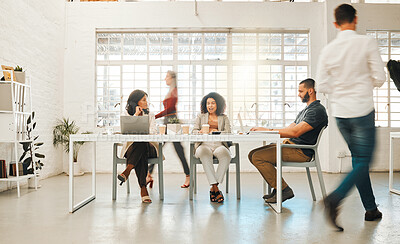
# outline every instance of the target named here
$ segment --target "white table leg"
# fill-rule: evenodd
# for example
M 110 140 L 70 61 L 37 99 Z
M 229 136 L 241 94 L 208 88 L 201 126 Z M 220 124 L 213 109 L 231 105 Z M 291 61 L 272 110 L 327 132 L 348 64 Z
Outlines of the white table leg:
M 69 191 L 70 196 L 69 197 L 70 202 L 69 203 L 69 212 L 72 213 L 84 206 L 90 202 L 95 199 L 96 195 L 96 141 L 93 141 L 93 153 L 92 174 L 92 190 L 91 195 L 79 203 L 75 205 L 74 204 L 74 186 L 73 182 L 74 178 L 73 163 L 73 144 L 74 140 L 70 139 L 70 143 L 69 164 L 70 167 L 69 172 L 70 172 L 69 179 L 70 186 Z
M 282 176 L 281 153 L 281 145 L 279 140 L 277 143 L 277 167 L 276 165 L 277 169 L 277 212 L 280 213 L 282 212 Z
M 96 195 L 96 154 L 97 156 L 96 149 L 96 141 L 94 141 L 93 144 L 93 152 L 92 175 L 92 195 L 95 199 Z
M 393 149 L 393 140 L 394 138 L 391 134 L 390 137 L 390 158 L 389 167 L 390 165 L 389 174 L 389 188 L 390 192 L 398 194 L 400 194 L 400 191 L 393 188 L 393 173 L 394 169 L 393 154 L 394 154 Z
M 73 145 L 74 141 L 71 139 L 70 138 L 69 151 L 69 212 L 72 213 L 73 211 L 74 193 L 74 178 L 73 171 L 74 173 L 73 164 Z

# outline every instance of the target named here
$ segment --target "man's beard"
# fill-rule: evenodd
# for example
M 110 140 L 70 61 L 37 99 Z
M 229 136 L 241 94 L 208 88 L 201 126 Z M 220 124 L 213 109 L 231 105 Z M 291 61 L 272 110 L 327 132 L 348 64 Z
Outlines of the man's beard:
M 307 103 L 309 101 L 310 97 L 308 91 L 302 100 L 303 103 Z

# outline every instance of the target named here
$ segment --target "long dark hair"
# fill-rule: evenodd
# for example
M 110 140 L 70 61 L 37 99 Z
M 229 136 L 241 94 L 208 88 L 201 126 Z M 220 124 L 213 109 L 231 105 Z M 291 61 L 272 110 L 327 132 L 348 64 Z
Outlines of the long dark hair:
M 138 90 L 135 90 L 130 94 L 127 102 L 126 109 L 129 115 L 133 116 L 134 115 L 136 111 L 136 107 L 138 106 L 138 102 L 145 96 L 148 96 L 147 93 L 141 90 L 137 89 Z M 148 113 L 148 111 L 144 111 L 144 113 Z
M 212 98 L 215 100 L 217 107 L 216 112 L 217 116 L 221 115 L 222 114 L 225 112 L 226 104 L 225 99 L 219 94 L 215 92 L 211 92 L 202 98 L 201 103 L 201 113 L 203 113 L 203 114 L 208 112 L 207 109 L 207 100 L 208 98 Z

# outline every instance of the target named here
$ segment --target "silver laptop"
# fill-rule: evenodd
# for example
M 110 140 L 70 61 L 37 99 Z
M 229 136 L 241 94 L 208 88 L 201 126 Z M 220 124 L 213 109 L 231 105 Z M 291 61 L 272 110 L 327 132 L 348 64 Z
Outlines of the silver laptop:
M 123 134 L 149 134 L 149 116 L 121 116 L 120 118 L 121 132 Z

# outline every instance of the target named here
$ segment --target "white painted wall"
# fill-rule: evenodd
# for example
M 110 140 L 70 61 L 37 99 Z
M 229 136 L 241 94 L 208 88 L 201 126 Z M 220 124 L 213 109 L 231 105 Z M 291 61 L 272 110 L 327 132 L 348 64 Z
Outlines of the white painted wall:
M 95 63 L 95 37 L 96 29 L 102 29 L 169 28 L 215 28 L 219 27 L 246 28 L 297 29 L 309 29 L 311 38 L 311 73 L 314 78 L 319 54 L 324 45 L 335 37 L 337 31 L 332 27 L 333 17 L 333 9 L 344 1 L 333 0 L 322 3 L 254 3 L 198 2 L 198 16 L 194 16 L 194 4 L 190 2 L 160 2 L 156 3 L 146 2 L 122 3 L 67 3 L 66 8 L 66 43 L 64 79 L 64 115 L 77 121 L 83 130 L 96 130 L 94 125 Z M 400 24 L 399 14 L 400 5 L 392 5 L 354 4 L 359 13 L 359 29 L 362 34 L 368 29 L 397 29 Z M 340 161 L 337 157 L 338 152 L 347 149 L 335 125 L 335 121 L 330 117 L 328 131 L 323 138 L 321 148 L 321 158 L 323 170 L 331 172 L 339 172 Z M 388 170 L 388 152 L 387 141 L 388 129 L 380 128 L 378 134 L 377 160 L 373 166 L 373 170 Z M 101 144 L 98 147 L 98 171 L 105 172 L 111 172 L 111 145 Z M 165 165 L 165 172 L 182 172 L 179 161 L 172 149 L 172 145 L 167 145 L 165 149 L 166 160 Z M 256 169 L 247 161 L 247 153 L 253 148 L 260 144 L 249 144 L 241 145 L 242 165 L 242 171 L 253 171 Z M 85 170 L 90 169 L 90 154 L 87 147 L 82 150 L 80 157 Z M 66 159 L 63 168 L 67 169 Z M 346 168 L 346 159 L 342 168 Z M 321 98 L 326 105 L 326 100 Z
M 53 149 L 52 140 L 52 127 L 56 118 L 62 116 L 63 112 L 63 66 L 64 62 L 65 0 L 21 0 L 17 1 L 9 0 L 2 0 L 0 3 L 0 64 L 12 66 L 20 65 L 27 70 L 27 75 L 30 75 L 32 80 L 32 91 L 33 109 L 36 113 L 37 128 L 35 130 L 40 140 L 45 142 L 40 151 L 47 156 L 43 161 L 45 165 L 41 172 L 41 176 L 45 178 L 49 176 L 58 174 L 62 172 L 62 159 L 60 150 Z M 9 162 L 10 156 L 11 145 L 0 144 L 0 158 L 4 158 Z M 0 191 L 6 189 L 6 183 L 0 181 Z

